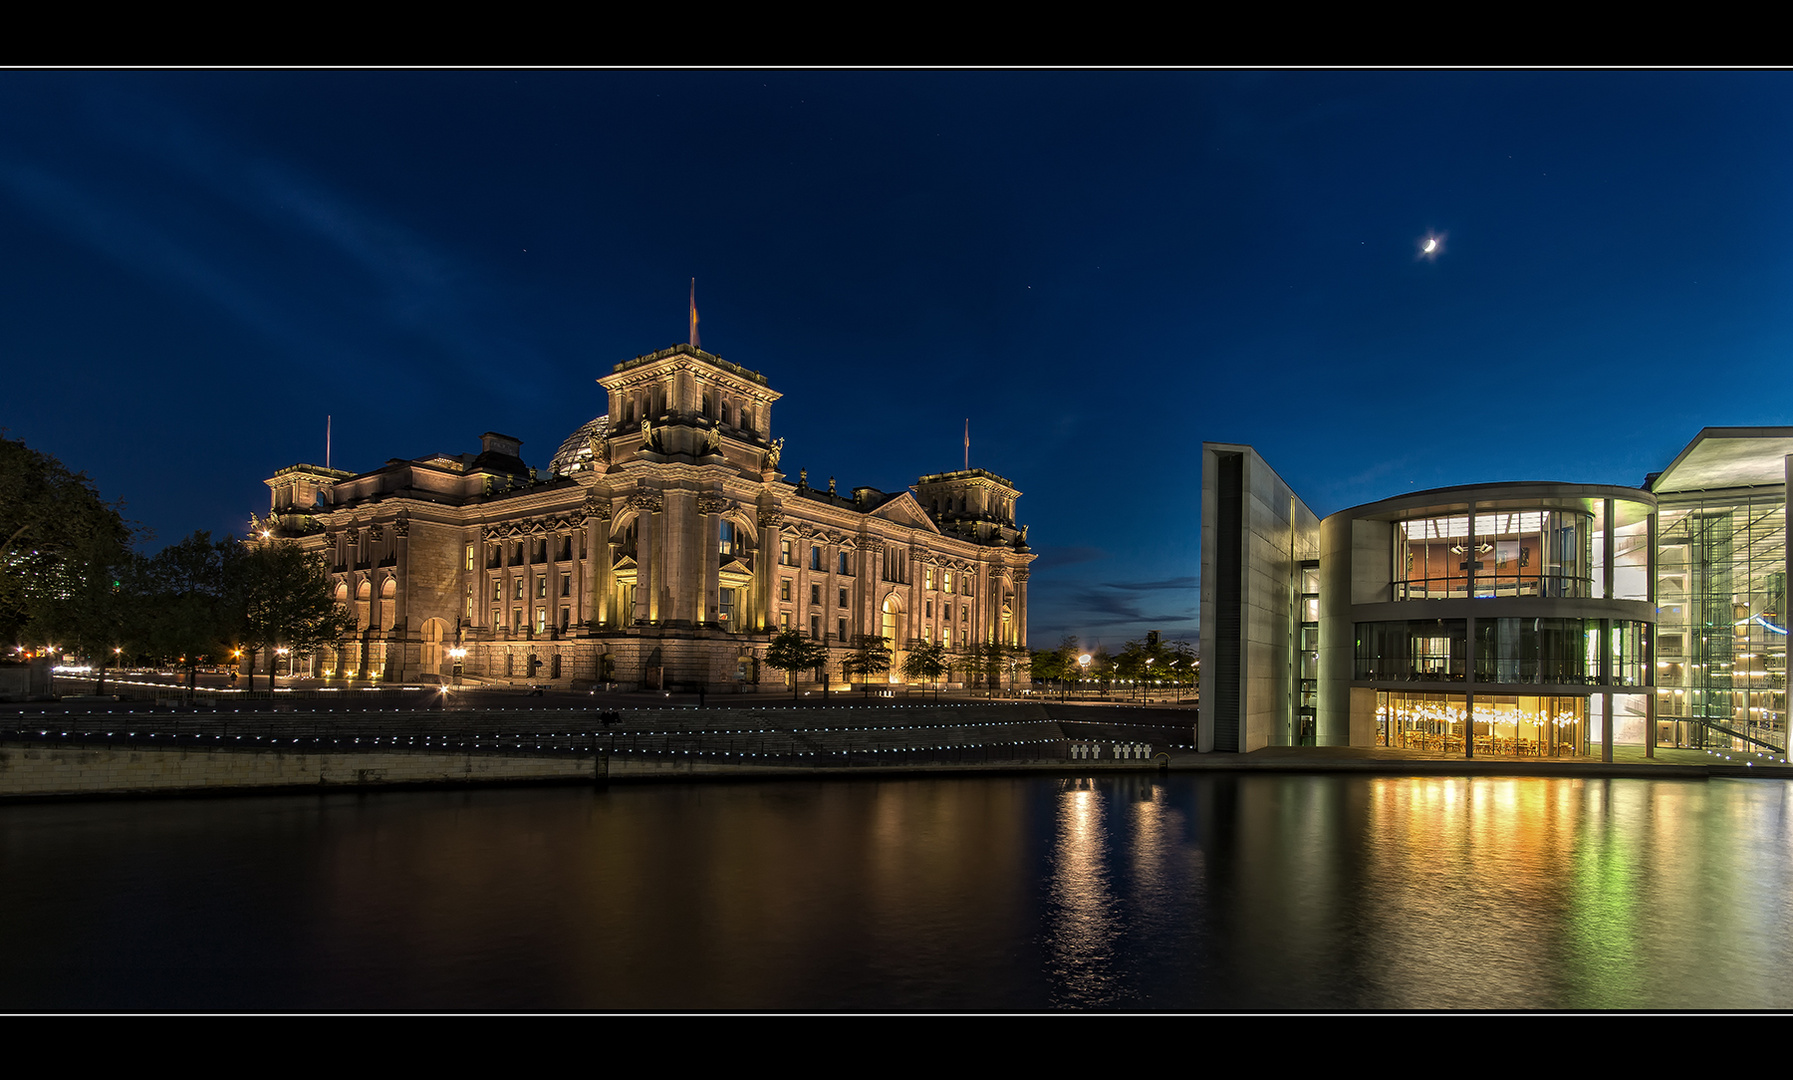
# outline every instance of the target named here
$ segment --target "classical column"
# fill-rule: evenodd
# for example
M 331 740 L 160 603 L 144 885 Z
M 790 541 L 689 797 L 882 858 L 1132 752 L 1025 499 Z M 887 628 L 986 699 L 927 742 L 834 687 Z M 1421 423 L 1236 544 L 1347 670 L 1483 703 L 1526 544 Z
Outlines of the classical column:
M 779 558 L 782 550 L 783 530 L 783 516 L 779 506 L 760 506 L 757 517 L 761 542 L 755 565 L 758 621 L 757 629 L 776 632 L 775 606 L 780 568 Z
M 663 616 L 656 596 L 660 585 L 661 569 L 665 560 L 665 547 L 660 536 L 664 524 L 662 512 L 663 497 L 657 492 L 640 492 L 631 498 L 630 505 L 637 510 L 637 577 L 634 622 L 656 622 Z
M 1015 570 L 1013 574 L 1016 598 L 1014 616 L 1016 623 L 1016 644 L 1023 648 L 1027 648 L 1027 619 L 1026 586 L 1030 571 L 1023 567 Z
M 613 560 L 610 544 L 610 528 L 611 510 L 608 499 L 589 497 L 583 527 L 585 554 L 582 567 L 580 608 L 582 620 L 590 622 L 594 627 L 609 627 L 616 621 L 613 596 L 614 591 Z
M 693 525 L 699 539 L 693 557 L 694 598 L 696 603 L 695 622 L 718 623 L 720 614 L 719 578 L 720 558 L 720 527 L 723 515 L 731 504 L 727 499 L 719 495 L 706 493 L 695 499 L 696 518 Z

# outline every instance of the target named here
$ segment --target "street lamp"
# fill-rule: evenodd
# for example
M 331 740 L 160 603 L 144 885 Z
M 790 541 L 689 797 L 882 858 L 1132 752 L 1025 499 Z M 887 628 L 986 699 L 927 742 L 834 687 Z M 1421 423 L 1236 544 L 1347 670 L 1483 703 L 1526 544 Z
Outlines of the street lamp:
M 463 661 L 467 651 L 464 647 L 457 646 L 450 649 L 449 653 L 453 661 L 453 668 L 454 686 L 462 686 Z
M 270 693 L 275 689 L 275 679 L 277 675 L 278 663 L 287 656 L 289 651 L 287 647 L 278 647 L 273 651 L 277 654 L 277 658 L 271 661 L 270 668 Z
M 1080 682 L 1080 689 L 1088 690 L 1086 686 L 1088 670 L 1091 660 L 1091 656 L 1086 653 L 1080 655 L 1078 661 L 1081 669 Z

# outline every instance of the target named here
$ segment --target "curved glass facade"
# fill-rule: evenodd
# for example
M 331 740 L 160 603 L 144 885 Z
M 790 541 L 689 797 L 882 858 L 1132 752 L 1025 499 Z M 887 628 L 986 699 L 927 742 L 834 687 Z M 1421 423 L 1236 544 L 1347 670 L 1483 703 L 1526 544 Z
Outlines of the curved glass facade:
M 1510 685 L 1588 685 L 1639 686 L 1644 685 L 1646 624 L 1616 619 L 1611 625 L 1611 682 L 1602 679 L 1601 620 L 1565 618 L 1489 618 L 1476 620 L 1472 650 L 1467 619 L 1404 620 L 1356 624 L 1355 680 L 1377 682 L 1466 682 L 1472 655 L 1476 683 Z
M 1475 514 L 1473 523 L 1467 513 L 1410 519 L 1395 523 L 1395 598 L 1400 600 L 1511 596 L 1582 597 L 1593 595 L 1593 516 L 1589 513 L 1561 510 L 1515 510 Z

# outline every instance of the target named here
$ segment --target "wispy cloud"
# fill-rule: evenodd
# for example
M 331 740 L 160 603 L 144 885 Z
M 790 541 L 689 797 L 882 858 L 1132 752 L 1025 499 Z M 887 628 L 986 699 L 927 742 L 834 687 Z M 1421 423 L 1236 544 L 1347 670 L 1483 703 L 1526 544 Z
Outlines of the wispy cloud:
M 201 254 L 172 231 L 128 210 L 75 182 L 27 165 L 0 164 L 0 187 L 31 210 L 39 221 L 51 223 L 66 235 L 144 277 L 177 286 L 231 316 L 252 332 L 287 347 L 300 338 L 299 327 L 283 315 L 281 307 L 270 302 L 245 283 L 242 275 Z

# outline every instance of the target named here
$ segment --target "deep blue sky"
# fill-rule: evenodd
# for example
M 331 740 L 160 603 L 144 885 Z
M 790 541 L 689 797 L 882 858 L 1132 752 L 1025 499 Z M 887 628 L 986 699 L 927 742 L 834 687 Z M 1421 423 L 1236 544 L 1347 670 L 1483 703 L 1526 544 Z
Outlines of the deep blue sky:
M 0 426 L 90 476 L 166 545 L 195 529 L 241 533 L 276 468 L 323 458 L 325 414 L 334 415 L 334 465 L 364 471 L 395 457 L 473 450 L 486 429 L 515 434 L 540 468 L 567 433 L 605 407 L 593 380 L 617 362 L 683 340 L 688 279 L 697 276 L 704 348 L 769 375 L 788 469 L 891 490 L 961 463 L 963 420 L 972 419 L 972 462 L 1014 479 L 1036 552 L 1029 622 L 1036 647 L 1070 633 L 1114 647 L 1148 629 L 1194 638 L 1201 441 L 1252 442 L 1319 514 L 1421 487 L 1523 478 L 1638 484 L 1706 425 L 1793 424 L 1793 73 L 1417 72 L 12 72 L 0 73 Z M 1444 237 L 1435 261 L 1417 257 L 1426 235 Z

